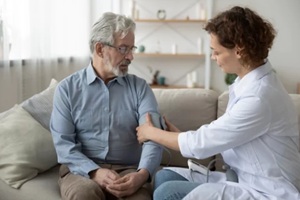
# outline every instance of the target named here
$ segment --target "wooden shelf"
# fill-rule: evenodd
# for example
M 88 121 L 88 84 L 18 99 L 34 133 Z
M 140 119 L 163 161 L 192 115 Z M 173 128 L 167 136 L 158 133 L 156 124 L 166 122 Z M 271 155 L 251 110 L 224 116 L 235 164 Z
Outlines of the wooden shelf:
M 163 20 L 155 19 L 134 19 L 135 22 L 143 22 L 150 23 L 148 22 L 153 23 L 203 23 L 207 22 L 207 20 L 193 19 L 161 19 Z
M 146 50 L 144 51 L 137 51 L 133 56 L 137 65 L 148 66 L 153 65 L 155 70 L 160 67 L 156 62 L 163 62 L 165 66 L 174 66 L 175 71 L 182 66 L 187 66 L 189 70 L 185 70 L 185 74 L 179 73 L 180 71 L 169 74 L 170 78 L 166 83 L 176 84 L 184 78 L 184 76 L 191 72 L 195 73 L 196 82 L 199 86 L 195 88 L 201 88 L 210 89 L 210 71 L 211 63 L 208 50 L 209 46 L 208 38 L 204 34 L 203 26 L 208 22 L 211 16 L 213 5 L 213 0 L 194 0 L 193 2 L 185 3 L 181 3 L 180 6 L 174 7 L 175 12 L 171 15 L 162 15 L 160 9 L 166 6 L 171 8 L 174 3 L 184 2 L 182 1 L 178 1 L 163 2 L 163 4 L 159 1 L 155 0 L 148 4 L 144 4 L 143 0 L 135 0 L 138 10 L 133 9 L 131 13 L 134 21 L 139 28 L 137 28 L 136 35 L 138 39 L 136 42 L 138 46 L 144 45 Z M 155 85 L 151 88 L 188 88 L 183 82 L 183 86 L 165 85 Z M 202 32 L 199 34 L 193 34 L 196 30 Z M 160 16 L 165 17 L 165 19 L 159 19 Z M 143 13 L 145 9 L 147 12 Z M 168 74 L 168 69 L 166 69 Z
M 136 53 L 135 52 L 134 57 L 138 58 L 141 57 L 145 58 L 147 57 L 151 58 L 152 56 L 152 58 L 159 57 L 164 57 L 168 58 L 169 57 L 186 58 L 202 58 L 206 55 L 204 54 L 183 54 L 179 53 L 181 54 L 164 53 Z
M 195 86 L 197 87 L 191 87 L 176 85 L 154 85 L 150 84 L 150 87 L 153 89 L 157 88 L 160 89 L 194 89 L 199 88 L 197 89 L 202 88 L 204 87 Z

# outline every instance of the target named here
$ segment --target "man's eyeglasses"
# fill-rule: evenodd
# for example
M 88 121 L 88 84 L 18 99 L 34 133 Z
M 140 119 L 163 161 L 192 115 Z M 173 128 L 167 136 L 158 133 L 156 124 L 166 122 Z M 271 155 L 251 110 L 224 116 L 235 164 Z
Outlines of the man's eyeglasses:
M 129 54 L 129 52 L 134 53 L 135 53 L 135 52 L 137 48 L 138 47 L 134 46 L 130 48 L 127 46 L 122 46 L 118 47 L 111 45 L 107 43 L 103 44 L 106 45 L 110 47 L 115 48 L 120 54 L 125 55 Z

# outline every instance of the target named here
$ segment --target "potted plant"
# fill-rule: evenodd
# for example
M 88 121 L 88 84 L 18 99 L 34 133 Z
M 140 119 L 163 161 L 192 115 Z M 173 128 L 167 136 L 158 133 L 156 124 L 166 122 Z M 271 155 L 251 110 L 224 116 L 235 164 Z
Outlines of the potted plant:
M 231 85 L 233 83 L 237 76 L 236 74 L 228 74 L 228 72 L 225 76 L 225 82 L 227 85 Z

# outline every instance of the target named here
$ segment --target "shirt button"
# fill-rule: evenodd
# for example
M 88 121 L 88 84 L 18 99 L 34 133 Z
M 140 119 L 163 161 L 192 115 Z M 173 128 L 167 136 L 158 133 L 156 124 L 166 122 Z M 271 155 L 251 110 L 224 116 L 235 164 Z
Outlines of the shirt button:
M 105 110 L 107 113 L 108 109 L 109 108 L 104 108 L 104 112 Z

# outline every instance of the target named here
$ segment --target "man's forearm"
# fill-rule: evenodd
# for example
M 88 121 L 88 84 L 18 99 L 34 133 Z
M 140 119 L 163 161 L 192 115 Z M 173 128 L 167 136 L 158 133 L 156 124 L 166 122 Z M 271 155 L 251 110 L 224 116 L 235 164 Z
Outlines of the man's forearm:
M 150 174 L 147 169 L 140 169 L 138 172 L 138 173 L 142 178 L 142 182 L 145 183 L 149 180 Z

